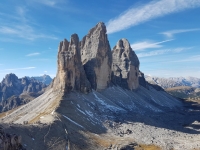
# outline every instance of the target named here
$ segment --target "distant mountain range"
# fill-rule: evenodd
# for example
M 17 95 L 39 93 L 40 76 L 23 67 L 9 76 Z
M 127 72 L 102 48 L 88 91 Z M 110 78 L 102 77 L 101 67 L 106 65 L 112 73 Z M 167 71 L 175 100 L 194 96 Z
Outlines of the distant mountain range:
M 0 112 L 8 111 L 9 110 L 19 106 L 26 103 L 42 94 L 47 86 L 46 83 L 50 83 L 50 80 L 53 80 L 47 75 L 46 75 L 39 77 L 28 77 L 18 78 L 15 74 L 11 73 L 12 74 L 7 74 L 0 84 Z
M 43 76 L 36 76 L 30 77 L 28 78 L 36 79 L 36 80 L 45 84 L 48 85 L 51 83 L 52 79 L 49 75 L 44 74 Z
M 189 86 L 197 88 L 200 88 L 200 78 L 192 77 L 175 77 L 165 78 L 155 77 L 149 76 L 145 76 L 146 81 L 147 81 L 152 84 L 156 84 L 160 86 L 165 89 L 179 86 Z
M 146 81 L 152 84 L 161 86 L 165 91 L 174 96 L 179 98 L 195 100 L 199 100 L 200 98 L 200 80 L 199 78 L 191 77 L 185 77 L 187 78 L 182 77 L 178 77 L 162 78 L 157 77 L 145 76 Z

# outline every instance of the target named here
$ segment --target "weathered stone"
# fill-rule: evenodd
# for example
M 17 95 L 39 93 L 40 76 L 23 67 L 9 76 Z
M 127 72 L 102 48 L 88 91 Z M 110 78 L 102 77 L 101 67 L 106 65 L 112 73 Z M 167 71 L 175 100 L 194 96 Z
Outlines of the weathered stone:
M 140 70 L 138 75 L 139 79 L 139 84 L 144 87 L 148 89 L 148 85 L 145 79 L 144 74 L 144 72 L 143 74 Z
M 118 41 L 116 46 L 113 48 L 112 55 L 112 82 L 116 85 L 118 85 L 124 88 L 131 89 L 129 90 L 137 89 L 139 85 L 138 75 L 139 73 L 139 62 L 138 58 L 135 53 L 130 46 L 129 42 L 125 39 L 122 39 Z
M 80 43 L 81 47 L 81 57 L 85 72 L 88 79 L 93 89 L 98 90 L 102 90 L 106 88 L 110 85 L 111 77 L 111 61 L 112 63 L 111 51 L 108 39 L 107 40 L 106 28 L 104 24 L 105 23 L 99 22 L 95 27 L 90 30 L 88 34 L 84 37 Z
M 82 65 L 80 53 L 79 43 L 79 39 L 77 34 L 73 34 L 71 37 L 71 39 L 69 43 L 65 38 L 62 42 L 61 41 L 58 50 L 58 62 L 57 60 L 58 66 L 57 75 L 55 79 L 54 80 L 53 86 L 54 90 L 60 90 L 63 92 L 68 93 L 73 90 L 84 92 L 86 93 L 90 91 L 91 90 L 90 86 L 91 87 L 89 82 L 86 77 L 85 72 Z

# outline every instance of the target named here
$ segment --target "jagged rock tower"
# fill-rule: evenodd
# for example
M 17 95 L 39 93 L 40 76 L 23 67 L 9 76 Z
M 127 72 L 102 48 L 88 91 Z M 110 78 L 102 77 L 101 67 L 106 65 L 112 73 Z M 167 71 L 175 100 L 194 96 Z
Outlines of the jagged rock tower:
M 69 43 L 65 38 L 62 42 L 61 41 L 58 50 L 58 61 L 57 59 L 58 68 L 56 78 L 54 79 L 53 86 L 55 92 L 55 90 L 57 91 L 61 90 L 63 92 L 67 93 L 71 91 L 72 90 L 80 91 L 86 93 L 90 91 L 91 89 L 90 83 L 89 82 L 86 77 L 85 72 L 82 65 L 80 53 L 79 43 L 79 39 L 77 34 L 73 34 L 71 37 L 71 39 Z
M 90 83 L 92 88 L 98 91 L 98 90 L 102 90 L 106 88 L 110 85 L 111 77 L 111 64 L 112 60 L 111 51 L 108 39 L 107 40 L 106 27 L 103 22 L 99 22 L 95 27 L 91 29 L 87 35 L 85 36 L 81 42 L 81 57 L 84 68 L 88 79 Z
M 137 89 L 139 86 L 139 82 L 138 78 L 139 72 L 139 62 L 138 58 L 135 53 L 130 46 L 130 45 L 127 39 L 122 39 L 118 41 L 116 46 L 113 48 L 112 55 L 112 82 L 116 85 L 118 85 L 124 88 L 131 89 L 129 90 Z
M 111 85 L 111 81 L 115 84 L 131 90 L 138 88 L 139 84 L 138 78 L 139 68 L 139 61 L 136 55 L 132 50 L 129 43 L 126 39 L 120 39 L 117 44 L 114 48 L 112 53 L 110 47 L 106 32 L 106 26 L 101 22 L 89 31 L 89 33 L 79 42 L 78 34 L 72 34 L 70 42 L 65 39 L 60 44 L 58 50 L 58 68 L 56 78 L 54 79 L 53 86 L 54 91 L 61 91 L 65 93 L 68 93 L 73 90 L 80 91 L 86 93 L 90 92 L 92 88 L 93 90 L 100 91 L 105 89 Z M 112 73 L 112 78 L 110 77 Z

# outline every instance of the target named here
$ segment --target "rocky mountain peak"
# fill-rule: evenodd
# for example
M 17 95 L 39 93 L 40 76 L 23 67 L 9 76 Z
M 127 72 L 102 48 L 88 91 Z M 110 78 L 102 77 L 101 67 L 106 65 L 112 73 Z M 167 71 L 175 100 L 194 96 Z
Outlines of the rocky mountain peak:
M 9 74 L 7 74 L 4 79 L 3 78 L 2 84 L 8 85 L 12 85 L 14 83 L 18 81 L 18 78 L 15 74 L 11 73 Z
M 138 73 L 139 75 L 139 62 L 138 58 L 135 53 L 130 46 L 130 45 L 127 39 L 122 39 L 118 41 L 116 45 L 113 49 L 112 54 L 112 82 L 123 87 L 131 90 L 136 89 L 138 88 L 139 84 Z
M 60 42 L 59 47 L 59 51 L 67 51 L 69 45 L 69 41 L 68 43 L 67 39 L 64 39 L 64 40 Z
M 75 34 L 71 35 L 71 38 L 69 43 L 65 38 L 64 41 L 60 42 L 58 56 L 58 69 L 56 77 L 53 84 L 53 87 L 55 91 L 61 91 L 67 93 L 68 93 L 73 90 L 81 91 L 82 92 L 86 93 L 90 91 L 90 85 L 86 77 L 82 64 L 81 60 L 79 43 L 79 39 L 77 34 Z
M 81 42 L 81 59 L 84 66 L 84 69 L 86 73 L 86 75 L 93 89 L 98 90 L 102 90 L 108 87 L 110 83 L 111 79 L 111 61 L 112 61 L 110 45 L 107 37 L 105 24 L 101 22 L 91 29 L 87 35 L 85 36 Z
M 79 42 L 78 34 L 72 34 L 69 42 L 66 38 L 61 42 L 60 42 L 58 54 L 58 69 L 56 78 L 54 82 L 54 90 L 60 90 L 67 93 L 73 90 L 79 90 L 77 91 L 87 92 L 91 90 L 91 88 L 97 91 L 100 91 L 105 89 L 111 85 L 111 79 L 113 83 L 132 90 L 138 88 L 139 84 L 138 73 L 139 75 L 139 61 L 135 53 L 132 49 L 127 39 L 122 39 L 118 41 L 112 52 L 111 51 L 110 46 L 106 32 L 106 27 L 104 23 L 100 21 L 96 26 L 89 30 L 88 34 Z M 111 71 L 112 73 L 112 80 L 111 77 Z
M 124 39 L 121 39 L 117 42 L 116 47 L 116 49 L 123 49 L 127 50 L 132 51 L 131 47 L 127 39 L 123 38 Z
M 87 36 L 91 36 L 93 34 L 100 34 L 98 35 L 102 34 L 101 35 L 107 34 L 105 33 L 107 32 L 105 24 L 103 22 L 99 22 L 96 26 L 89 30 L 89 32 Z
M 73 34 L 71 35 L 70 44 L 73 45 L 74 45 L 78 47 L 79 43 L 79 38 L 77 34 Z

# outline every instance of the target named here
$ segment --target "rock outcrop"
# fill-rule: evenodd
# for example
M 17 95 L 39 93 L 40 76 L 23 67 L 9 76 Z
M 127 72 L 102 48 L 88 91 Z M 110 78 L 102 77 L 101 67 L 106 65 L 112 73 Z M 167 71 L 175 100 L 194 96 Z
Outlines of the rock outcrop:
M 90 83 L 92 88 L 98 91 L 98 90 L 102 90 L 106 88 L 110 85 L 111 79 L 111 61 L 112 63 L 111 51 L 109 43 L 106 32 L 106 28 L 104 24 L 105 23 L 100 22 L 93 28 L 89 31 L 89 32 L 83 39 L 80 43 L 81 47 L 81 57 L 82 61 L 86 74 L 87 77 Z
M 139 76 L 139 85 L 140 85 L 148 89 L 148 84 L 145 79 L 144 74 L 143 72 L 139 71 L 138 78 Z
M 116 85 L 118 85 L 131 90 L 139 88 L 139 62 L 138 58 L 135 53 L 130 46 L 129 42 L 125 39 L 120 39 L 115 47 L 111 53 L 110 45 L 107 36 L 106 32 L 106 27 L 102 21 L 89 31 L 89 33 L 79 42 L 78 34 L 73 34 L 69 43 L 66 39 L 60 43 L 58 53 L 58 69 L 56 77 L 53 84 L 54 91 L 61 91 L 67 93 L 74 90 L 83 92 L 88 93 L 92 89 L 99 91 L 103 90 L 110 86 L 112 82 Z
M 112 82 L 116 85 L 118 85 L 124 88 L 131 89 L 129 90 L 137 89 L 139 85 L 139 81 L 138 77 L 139 73 L 139 62 L 138 58 L 135 53 L 130 46 L 129 42 L 125 39 L 122 39 L 118 41 L 116 46 L 113 48 L 112 55 Z
M 60 90 L 65 93 L 68 93 L 73 90 L 80 91 L 86 93 L 90 91 L 91 89 L 90 83 L 89 82 L 86 77 L 85 72 L 82 65 L 80 51 L 79 43 L 79 39 L 77 34 L 73 34 L 71 37 L 71 39 L 69 43 L 65 38 L 62 42 L 61 41 L 58 50 L 58 68 L 56 77 L 53 84 L 54 91 L 58 91 Z

